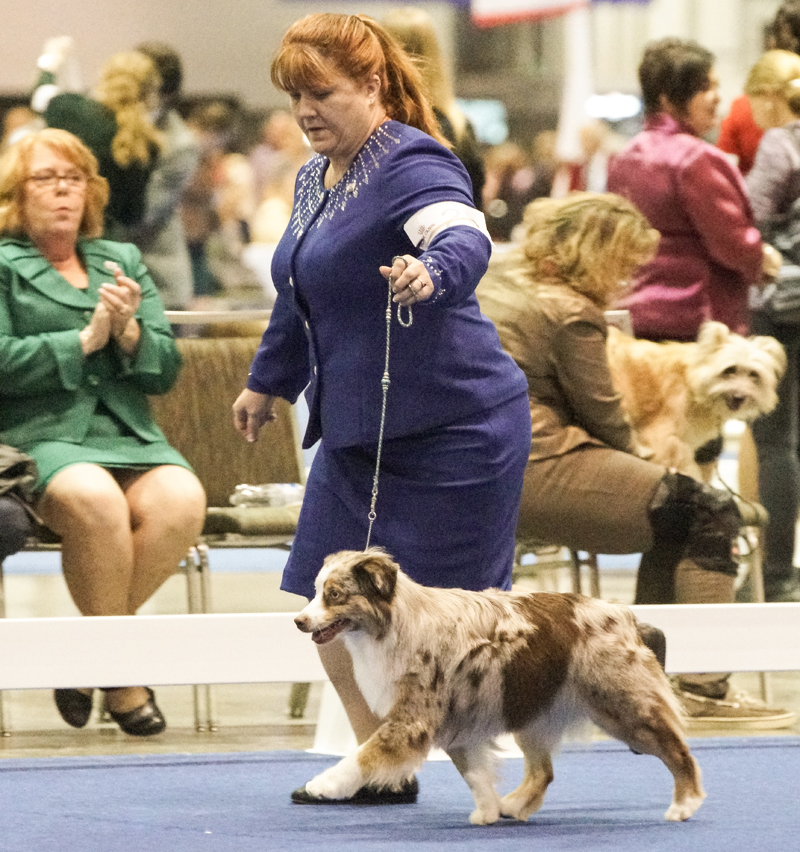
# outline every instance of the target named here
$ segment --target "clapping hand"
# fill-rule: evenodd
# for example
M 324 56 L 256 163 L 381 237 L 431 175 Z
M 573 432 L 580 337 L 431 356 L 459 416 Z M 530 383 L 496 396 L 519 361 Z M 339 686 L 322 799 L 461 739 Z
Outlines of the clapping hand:
M 105 347 L 110 337 L 111 319 L 108 309 L 102 301 L 96 305 L 89 323 L 79 334 L 81 345 L 84 355 L 88 355 Z
M 105 261 L 105 267 L 114 274 L 115 284 L 105 283 L 101 285 L 99 292 L 101 302 L 108 310 L 111 319 L 110 336 L 118 342 L 126 352 L 130 352 L 137 346 L 139 335 L 139 328 L 134 317 L 141 303 L 141 288 L 139 284 L 125 275 L 119 265 L 112 261 Z

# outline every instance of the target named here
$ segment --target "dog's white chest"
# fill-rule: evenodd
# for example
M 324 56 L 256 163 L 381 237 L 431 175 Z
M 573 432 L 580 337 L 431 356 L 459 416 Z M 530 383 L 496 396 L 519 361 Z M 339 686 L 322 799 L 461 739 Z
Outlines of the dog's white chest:
M 381 718 L 387 715 L 394 704 L 397 690 L 396 685 L 397 677 L 393 660 L 385 652 L 380 643 L 362 635 L 350 634 L 344 638 L 353 659 L 354 675 L 360 690 L 372 712 Z

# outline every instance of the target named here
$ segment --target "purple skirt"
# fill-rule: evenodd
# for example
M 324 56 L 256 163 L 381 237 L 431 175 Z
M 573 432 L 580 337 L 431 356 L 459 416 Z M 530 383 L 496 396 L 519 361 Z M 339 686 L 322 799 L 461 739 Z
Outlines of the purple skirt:
M 510 588 L 518 510 L 531 441 L 531 422 L 527 393 L 494 408 L 429 432 L 383 442 L 375 518 L 369 544 L 383 547 L 414 580 L 424 585 L 467 589 Z M 282 579 L 281 589 L 310 598 L 314 596 L 314 581 L 326 556 L 341 550 L 364 550 L 367 540 L 377 446 L 328 449 L 323 438 L 311 466 L 296 535 Z

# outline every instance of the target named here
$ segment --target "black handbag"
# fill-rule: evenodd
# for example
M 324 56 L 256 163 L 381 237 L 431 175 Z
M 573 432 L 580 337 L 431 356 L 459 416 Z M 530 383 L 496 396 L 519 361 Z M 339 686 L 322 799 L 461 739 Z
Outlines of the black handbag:
M 40 522 L 31 506 L 34 494 L 34 488 L 38 474 L 35 462 L 30 456 L 8 445 L 0 444 L 0 497 L 10 497 L 20 503 L 35 521 Z

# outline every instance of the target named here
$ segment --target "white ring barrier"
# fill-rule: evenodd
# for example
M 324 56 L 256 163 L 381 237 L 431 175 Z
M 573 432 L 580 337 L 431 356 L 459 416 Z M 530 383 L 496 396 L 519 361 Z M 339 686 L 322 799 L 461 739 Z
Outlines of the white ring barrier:
M 295 627 L 292 614 L 270 613 L 266 614 L 224 614 L 0 619 L 0 689 L 66 688 L 103 686 L 166 685 L 229 683 L 304 682 L 327 679 L 312 640 Z
M 311 638 L 296 629 L 292 613 L 263 613 L 255 614 L 230 614 L 0 619 L 0 689 L 150 685 L 322 681 L 327 679 Z M 639 619 L 664 629 L 667 637 L 667 668 L 669 672 L 714 671 L 800 671 L 800 604 L 762 604 L 639 606 L 631 607 Z

